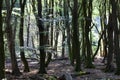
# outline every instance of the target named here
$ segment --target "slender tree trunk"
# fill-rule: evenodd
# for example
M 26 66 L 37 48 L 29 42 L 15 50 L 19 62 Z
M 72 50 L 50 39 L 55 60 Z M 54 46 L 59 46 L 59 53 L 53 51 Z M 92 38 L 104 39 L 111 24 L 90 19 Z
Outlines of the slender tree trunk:
M 28 20 L 27 33 L 27 46 L 29 46 L 29 42 L 30 34 L 30 15 L 28 15 Z
M 82 60 L 85 61 L 86 57 L 86 44 L 85 33 L 85 29 L 84 25 L 85 27 L 84 20 L 81 21 L 82 31 Z
M 15 75 L 20 75 L 21 74 L 19 70 L 16 58 L 15 49 L 15 34 L 17 33 L 14 33 L 13 29 L 10 23 L 11 19 L 12 10 L 15 3 L 15 1 L 10 2 L 10 0 L 6 0 L 7 10 L 6 24 L 7 38 L 8 42 L 8 46 L 10 53 L 11 60 L 12 68 L 12 74 Z
M 101 32 L 105 31 L 104 32 L 104 34 L 102 38 L 102 44 L 101 42 L 102 48 L 103 52 L 102 50 L 103 54 L 102 52 L 103 55 L 101 55 L 105 57 L 104 58 L 102 62 L 104 63 L 106 58 L 107 58 L 107 29 L 105 29 L 107 26 L 106 20 L 107 20 L 106 16 L 107 6 L 107 2 L 108 1 L 104 0 L 103 3 L 100 4 L 99 9 L 100 18 L 101 26 Z M 103 5 L 104 5 L 104 6 L 103 7 Z M 104 17 L 103 18 L 103 16 L 104 16 Z
M 52 20 L 51 27 L 51 41 L 50 39 L 51 43 L 50 41 L 52 48 L 53 46 L 53 24 L 54 22 Z M 52 10 L 51 9 L 52 18 L 54 18 L 54 0 L 52 0 L 51 4 L 51 8 Z
M 1 79 L 5 78 L 5 57 L 4 44 L 3 32 L 3 28 L 2 24 L 3 26 L 2 17 L 2 6 L 3 0 L 0 0 L 0 51 L 1 49 L 0 54 L 0 80 L 3 80 Z
M 64 55 L 65 51 L 65 47 L 67 47 L 67 49 L 68 47 L 67 52 L 70 57 L 71 60 L 71 58 L 70 54 L 71 56 L 70 52 L 71 54 L 70 45 L 71 47 L 70 42 L 70 31 L 69 26 L 70 28 L 69 23 L 69 18 L 68 9 L 68 5 L 67 0 L 64 0 L 63 4 L 64 6 L 64 15 L 65 19 L 64 23 L 65 27 L 64 29 L 67 29 L 63 31 L 63 36 L 62 43 L 63 45 L 62 48 L 63 46 L 62 51 L 62 57 L 64 57 L 65 53 Z M 64 45 L 65 44 L 64 40 L 65 42 L 65 38 L 67 38 L 67 45 L 68 46 Z M 67 37 L 65 37 L 65 33 L 67 32 Z M 66 3 L 67 3 L 67 4 L 66 5 Z
M 113 66 L 113 48 L 114 50 L 113 45 L 113 29 L 112 18 L 112 14 L 110 14 L 109 19 L 108 28 L 107 32 L 108 30 L 108 50 L 107 61 L 106 72 L 112 72 L 114 67 Z
M 79 35 L 79 31 L 78 18 L 79 17 L 78 10 L 78 0 L 74 0 L 74 4 L 72 14 L 72 30 L 73 28 L 72 35 L 73 33 L 72 38 L 72 53 L 74 58 L 72 58 L 76 60 L 76 66 L 75 64 L 76 68 L 75 66 L 75 71 L 81 71 L 81 66 L 80 53 L 80 46 Z
M 32 0 L 33 5 L 32 3 L 32 5 L 34 14 L 36 19 L 39 32 L 39 45 L 40 59 L 40 65 L 39 72 L 38 73 L 42 74 L 46 73 L 46 68 L 45 70 L 46 66 L 45 61 L 46 54 L 44 50 L 45 41 L 44 36 L 45 38 L 44 33 L 44 28 L 42 20 L 41 21 L 42 15 L 42 0 L 37 0 L 37 3 L 38 15 L 36 13 L 37 10 L 36 9 L 35 3 L 36 5 L 35 0 Z
M 66 57 L 65 56 L 65 29 L 62 34 L 62 58 Z
M 89 35 L 90 36 L 89 32 L 90 34 L 90 30 L 92 19 L 92 0 L 89 0 L 89 4 L 86 3 L 88 2 L 85 0 L 83 0 L 83 10 L 86 24 L 85 25 L 85 37 L 86 43 L 85 41 L 86 45 L 86 51 L 87 49 L 86 53 L 87 51 L 86 58 L 86 67 L 88 68 L 92 68 L 93 67 L 92 60 L 92 54 L 91 51 L 92 53 L 92 48 L 90 40 L 90 39 Z M 87 8 L 87 4 L 89 6 L 88 10 Z
M 59 31 L 56 27 L 55 32 L 55 41 L 54 48 L 56 52 L 56 54 L 54 56 L 56 59 L 58 57 L 57 52 L 58 46 L 58 39 L 59 35 Z M 58 23 L 55 24 L 58 25 L 59 25 L 59 21 Z
M 40 53 L 40 64 L 39 73 L 43 74 L 46 73 L 45 66 L 46 68 L 45 62 L 46 52 L 45 54 L 44 47 L 45 43 L 44 39 L 45 41 L 44 36 L 45 38 L 44 33 L 44 28 L 43 23 L 40 19 L 41 17 L 42 19 L 42 0 L 37 0 L 38 4 L 38 18 L 39 16 L 38 21 L 38 23 L 37 21 L 39 32 L 40 32 L 39 37 L 39 45 L 40 49 L 39 47 Z
M 55 27 L 55 39 L 54 43 L 55 41 L 54 48 L 56 51 L 55 57 L 57 58 L 58 56 L 57 52 L 58 50 L 58 39 L 60 34 L 59 30 L 60 24 L 61 26 L 61 21 L 57 21 L 59 22 L 56 22 L 56 26 L 58 27 Z M 57 15 L 62 16 L 62 13 L 60 8 L 59 10 L 57 10 L 55 15 L 56 15 L 57 18 L 59 16 Z M 58 1 L 60 2 L 56 3 L 56 8 L 57 6 L 61 7 L 61 2 L 63 1 Z
M 21 13 L 20 24 L 19 38 L 20 42 L 20 46 L 24 47 L 24 10 L 26 2 L 26 0 L 20 0 Z M 20 51 L 21 60 L 22 60 L 24 67 L 24 72 L 29 72 L 29 68 L 27 60 L 26 60 L 24 51 Z

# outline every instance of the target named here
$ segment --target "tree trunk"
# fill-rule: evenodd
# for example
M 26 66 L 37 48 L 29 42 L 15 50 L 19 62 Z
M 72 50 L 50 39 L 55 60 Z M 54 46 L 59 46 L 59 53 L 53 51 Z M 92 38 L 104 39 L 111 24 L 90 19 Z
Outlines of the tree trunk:
M 112 14 L 110 14 L 109 19 L 108 28 L 107 32 L 108 30 L 108 49 L 107 62 L 106 70 L 104 71 L 108 72 L 112 72 L 114 67 L 113 66 L 113 29 L 112 18 Z
M 78 17 L 79 17 L 78 10 L 78 0 L 74 0 L 74 4 L 72 14 L 72 30 L 73 28 L 72 35 L 72 49 L 73 59 L 75 59 L 76 63 L 75 67 L 75 71 L 81 71 L 81 66 L 80 53 L 80 47 L 79 34 L 79 30 Z
M 13 29 L 10 23 L 11 19 L 12 10 L 15 3 L 15 1 L 14 1 L 10 3 L 10 0 L 6 0 L 7 10 L 6 24 L 7 38 L 8 42 L 8 46 L 10 53 L 11 60 L 12 68 L 12 74 L 15 75 L 20 75 L 21 74 L 19 70 L 16 58 L 15 49 L 15 34 L 17 33 L 14 33 Z M 11 5 L 10 6 L 10 4 L 11 4 Z
M 119 3 L 115 0 L 111 0 L 112 10 L 112 25 L 115 25 L 111 27 L 114 27 L 114 52 L 116 59 L 116 63 L 117 69 L 115 74 L 120 75 L 120 51 L 119 47 L 120 49 L 119 44 L 119 32 L 117 20 L 117 3 Z
M 85 24 L 85 40 L 87 41 L 85 43 L 86 43 L 86 50 L 87 50 L 86 52 L 88 52 L 86 53 L 86 66 L 87 68 L 93 68 L 93 64 L 92 64 L 92 46 L 91 46 L 90 37 L 89 38 L 90 34 L 89 33 L 90 33 L 91 22 L 92 22 L 92 0 L 89 0 L 89 4 L 88 5 L 86 0 L 83 1 L 83 12 L 84 12 L 85 22 L 87 23 Z M 88 10 L 87 10 L 87 5 L 89 6 Z M 87 11 L 89 11 L 87 12 Z
M 82 61 L 85 61 L 86 57 L 86 44 L 85 33 L 85 29 L 84 25 L 85 27 L 84 20 L 81 20 L 82 32 Z
M 62 34 L 62 58 L 66 57 L 65 56 L 65 46 L 66 48 L 65 41 L 65 29 Z
M 4 47 L 4 43 L 3 32 L 3 28 L 2 23 L 3 25 L 2 18 L 2 6 L 3 0 L 0 0 L 0 80 L 3 80 L 1 79 L 5 78 L 5 56 Z
M 37 21 L 39 32 L 40 32 L 39 37 L 39 44 L 40 58 L 40 66 L 38 74 L 39 73 L 43 74 L 46 73 L 45 66 L 46 68 L 45 62 L 46 52 L 45 54 L 44 47 L 45 43 L 44 39 L 45 41 L 44 36 L 45 38 L 44 33 L 44 28 L 43 23 L 40 19 L 41 17 L 42 19 L 42 1 L 41 0 L 37 0 L 38 4 L 38 18 L 39 16 L 38 21 L 38 23 Z
M 69 8 L 68 4 L 70 3 L 67 3 L 67 0 L 64 0 L 64 11 L 65 21 L 65 25 L 67 36 L 67 44 L 68 50 L 67 48 L 68 54 L 69 56 L 71 61 L 72 61 L 71 50 L 71 39 L 70 41 L 71 36 L 70 33 L 71 33 L 69 21 Z
M 67 46 L 66 45 L 62 45 L 65 47 L 63 48 L 61 49 L 63 49 L 62 52 L 62 56 L 64 56 L 64 54 L 65 50 L 64 50 L 66 46 L 68 49 L 67 50 L 68 55 L 70 56 L 71 51 L 70 48 L 71 44 L 70 46 L 70 30 L 69 26 L 70 28 L 69 23 L 69 18 L 68 9 L 68 5 L 67 0 L 64 0 L 63 4 L 64 6 L 64 15 L 65 19 L 64 23 L 65 27 L 64 29 L 67 29 L 63 31 L 63 36 L 62 42 L 64 43 L 61 44 L 64 44 L 66 43 L 64 42 L 63 41 L 65 41 L 65 31 L 67 34 L 67 38 L 66 36 L 67 40 Z M 67 3 L 67 4 L 66 5 L 66 3 Z M 71 60 L 71 57 L 70 58 Z
M 27 33 L 27 48 L 29 46 L 29 42 L 30 34 L 30 22 L 31 24 L 30 19 L 30 13 L 28 16 L 28 20 Z
M 54 48 L 56 52 L 56 54 L 54 56 L 56 59 L 58 57 L 57 52 L 58 46 L 58 39 L 59 35 L 59 31 L 56 27 L 55 32 L 55 41 Z M 55 24 L 58 25 L 59 25 L 59 21 L 58 23 Z
M 26 2 L 26 0 L 22 1 L 24 0 L 21 0 L 20 3 L 21 12 L 20 25 L 19 38 L 20 42 L 20 46 L 23 47 L 24 47 L 24 30 L 23 32 L 24 28 L 24 10 Z M 24 51 L 20 51 L 21 60 L 22 60 L 24 67 L 24 72 L 29 72 L 29 68 L 27 60 L 26 60 Z
M 53 25 L 54 27 L 53 23 L 54 23 L 52 20 L 51 25 L 51 35 L 50 35 L 51 37 L 50 42 L 52 48 L 53 46 Z M 51 9 L 52 18 L 54 18 L 54 0 L 50 0 L 52 1 L 51 3 L 51 7 L 52 11 Z

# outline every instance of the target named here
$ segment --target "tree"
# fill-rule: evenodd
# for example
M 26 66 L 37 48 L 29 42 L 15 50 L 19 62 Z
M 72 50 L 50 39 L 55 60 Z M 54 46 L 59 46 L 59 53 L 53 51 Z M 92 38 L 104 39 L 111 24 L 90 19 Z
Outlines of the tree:
M 0 80 L 3 80 L 1 79 L 5 78 L 5 56 L 4 47 L 4 43 L 3 32 L 3 28 L 2 15 L 2 10 L 3 0 L 0 0 L 0 51 L 1 49 L 0 54 Z
M 38 15 L 37 24 L 39 31 L 39 44 L 40 58 L 40 64 L 39 73 L 43 74 L 46 73 L 45 67 L 46 69 L 45 60 L 46 54 L 44 48 L 45 43 L 44 39 L 45 41 L 44 36 L 45 38 L 44 33 L 44 28 L 43 23 L 41 19 L 42 19 L 42 0 L 37 0 L 38 4 L 37 7 L 38 5 Z
M 111 24 L 113 28 L 114 26 L 113 30 L 114 28 L 114 52 L 116 59 L 116 63 L 117 69 L 115 74 L 120 75 L 120 59 L 119 61 L 120 57 L 120 51 L 119 47 L 120 49 L 119 44 L 119 32 L 120 34 L 117 21 L 117 6 L 118 0 L 110 0 L 110 2 L 112 6 L 112 24 Z
M 83 5 L 83 14 L 84 14 L 84 18 L 85 18 L 85 26 L 84 26 L 85 32 L 84 32 L 85 35 L 84 36 L 85 37 L 85 41 L 87 41 L 85 42 L 85 46 L 86 46 L 86 66 L 87 68 L 93 68 L 92 59 L 91 57 L 92 57 L 92 46 L 91 45 L 90 37 L 89 37 L 90 36 L 90 31 L 91 31 L 91 22 L 92 22 L 92 0 L 89 0 L 88 2 L 86 0 L 83 0 L 82 6 Z M 89 6 L 89 7 L 88 6 Z M 88 8 L 87 7 L 88 7 Z
M 5 35 L 7 35 L 8 45 L 9 50 L 11 59 L 12 69 L 12 74 L 15 75 L 20 75 L 21 74 L 19 69 L 18 66 L 16 58 L 15 49 L 15 34 L 17 34 L 13 31 L 15 27 L 14 28 L 11 24 L 12 15 L 11 17 L 12 13 L 12 10 L 16 1 L 17 0 L 5 0 L 6 2 L 7 13 L 6 18 L 6 30 L 7 34 Z
M 108 48 L 107 61 L 106 72 L 110 72 L 113 71 L 113 26 L 112 22 L 113 18 L 112 20 L 112 14 L 110 14 L 109 19 L 108 27 L 107 31 L 108 35 Z
M 70 41 L 71 37 L 71 31 L 69 21 L 70 20 L 69 15 L 69 5 L 68 7 L 69 3 L 67 3 L 67 0 L 64 0 L 64 13 L 65 21 L 65 25 L 67 36 L 67 42 L 68 50 L 68 54 L 70 58 L 71 61 L 71 39 Z
M 104 36 L 103 34 L 102 40 L 100 46 L 101 44 L 101 49 L 104 51 L 100 52 L 103 54 L 101 55 L 105 57 L 104 58 L 102 62 L 105 62 L 105 60 L 107 56 L 107 29 L 105 29 L 107 26 L 107 22 L 106 24 L 107 16 L 106 18 L 107 14 L 106 15 L 107 11 L 107 8 L 108 10 L 107 3 L 109 1 L 106 0 L 102 1 L 99 3 L 99 10 L 98 8 L 100 17 L 101 27 L 101 32 L 105 31 L 104 32 Z M 103 5 L 104 5 L 104 6 L 103 7 Z M 104 16 L 104 17 L 103 18 L 103 16 Z
M 53 48 L 53 21 L 51 24 L 51 34 L 50 37 L 51 35 L 50 43 Z M 54 15 L 53 17 L 54 13 L 54 0 L 51 0 L 51 10 L 52 18 L 54 18 Z
M 78 3 L 80 2 L 78 0 L 74 0 L 73 2 L 72 15 L 72 50 L 73 62 L 74 64 L 74 58 L 76 62 L 75 69 L 75 71 L 81 71 L 81 66 L 80 53 L 80 47 L 79 34 L 79 26 L 78 22 L 79 16 L 79 7 L 80 7 Z
M 24 10 L 26 2 L 26 0 L 20 0 L 19 4 L 20 3 L 21 14 L 20 19 L 20 27 L 19 34 L 20 46 L 23 47 L 24 47 L 24 34 L 23 36 L 24 32 Z M 24 67 L 24 72 L 29 72 L 29 68 L 27 60 L 26 61 L 24 50 L 21 50 L 20 52 L 22 63 L 23 61 Z

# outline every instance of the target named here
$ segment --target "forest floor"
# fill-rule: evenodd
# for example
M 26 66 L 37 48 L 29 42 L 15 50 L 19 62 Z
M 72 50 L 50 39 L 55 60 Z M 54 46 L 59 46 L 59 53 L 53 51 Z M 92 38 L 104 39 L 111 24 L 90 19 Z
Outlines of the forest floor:
M 83 68 L 81 69 L 85 72 L 89 72 L 89 74 L 82 75 L 72 76 L 73 79 L 71 80 L 120 80 L 120 76 L 114 75 L 114 73 L 105 73 L 101 70 L 105 68 L 105 64 L 100 62 L 102 61 L 102 58 L 98 58 L 100 59 L 95 59 L 95 62 L 92 63 L 96 66 L 95 67 L 94 69 L 89 69 Z M 59 77 L 63 75 L 65 73 L 67 73 L 71 75 L 75 73 L 74 70 L 73 66 L 70 65 L 70 61 L 68 59 L 64 59 L 62 60 L 55 60 L 51 61 L 47 69 L 48 76 L 49 75 L 53 75 L 57 77 Z M 34 77 L 32 76 L 36 75 L 37 72 L 39 67 L 38 61 L 34 60 L 28 60 L 30 68 L 30 72 L 26 73 L 23 72 L 21 76 L 14 76 L 9 73 L 6 74 L 7 80 L 41 80 L 39 79 L 30 79 L 30 77 Z M 7 72 L 10 71 L 11 67 L 10 63 L 8 61 L 6 64 L 6 70 Z M 23 67 L 20 61 L 18 59 L 18 65 L 21 71 L 22 71 Z

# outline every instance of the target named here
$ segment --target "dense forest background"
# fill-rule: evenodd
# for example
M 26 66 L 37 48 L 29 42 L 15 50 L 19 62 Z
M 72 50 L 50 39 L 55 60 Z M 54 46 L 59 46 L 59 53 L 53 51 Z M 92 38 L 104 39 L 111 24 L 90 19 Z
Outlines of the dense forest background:
M 27 72 L 25 73 L 31 72 L 31 67 L 28 66 L 30 66 L 29 61 L 30 60 L 34 62 L 34 60 L 38 62 L 39 67 L 37 68 L 38 72 L 35 74 L 47 74 L 47 68 L 50 62 L 54 60 L 58 60 L 68 59 L 73 67 L 75 72 L 82 72 L 79 74 L 85 73 L 83 69 L 84 68 L 95 68 L 95 65 L 93 64 L 94 60 L 98 58 L 102 58 L 102 62 L 105 66 L 104 71 L 107 72 L 114 72 L 116 76 L 117 75 L 120 75 L 120 0 L 0 0 L 0 80 L 6 78 L 6 72 L 10 72 L 12 75 L 16 76 L 20 76 L 23 72 Z M 20 69 L 19 64 L 20 61 L 23 69 Z M 6 67 L 9 62 L 10 64 L 10 69 Z M 57 79 L 60 80 L 65 80 L 63 79 Z M 52 80 L 54 79 L 49 79 Z

